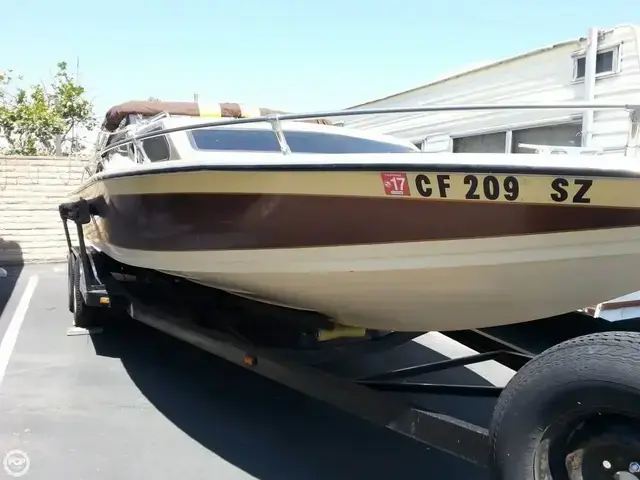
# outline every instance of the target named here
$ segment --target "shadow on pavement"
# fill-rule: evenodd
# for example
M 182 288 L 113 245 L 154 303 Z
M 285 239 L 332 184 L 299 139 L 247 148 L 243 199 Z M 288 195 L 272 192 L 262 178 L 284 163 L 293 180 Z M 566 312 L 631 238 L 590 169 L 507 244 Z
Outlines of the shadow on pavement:
M 157 410 L 188 435 L 212 452 L 253 476 L 262 479 L 395 478 L 472 478 L 481 480 L 487 477 L 484 470 L 380 427 L 375 426 L 282 386 L 136 322 L 131 322 L 91 337 L 98 355 L 120 358 L 131 379 Z M 450 397 L 439 401 L 447 411 L 481 422 L 490 417 L 493 402 L 475 403 Z M 467 380 L 459 375 L 475 376 L 475 383 L 486 383 L 465 368 L 451 383 L 461 383 Z M 443 358 L 424 347 L 410 345 L 414 357 L 418 349 L 431 354 L 431 361 Z M 397 350 L 386 361 L 411 362 Z M 382 361 L 383 355 L 377 355 L 375 361 Z

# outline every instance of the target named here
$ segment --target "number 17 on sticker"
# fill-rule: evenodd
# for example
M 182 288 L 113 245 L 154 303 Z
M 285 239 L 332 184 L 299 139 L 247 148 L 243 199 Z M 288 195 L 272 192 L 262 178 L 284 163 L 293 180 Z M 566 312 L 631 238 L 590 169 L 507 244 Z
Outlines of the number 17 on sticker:
M 410 196 L 410 193 L 408 181 L 406 174 L 402 173 L 383 172 L 381 175 L 385 193 L 386 195 L 403 196 Z

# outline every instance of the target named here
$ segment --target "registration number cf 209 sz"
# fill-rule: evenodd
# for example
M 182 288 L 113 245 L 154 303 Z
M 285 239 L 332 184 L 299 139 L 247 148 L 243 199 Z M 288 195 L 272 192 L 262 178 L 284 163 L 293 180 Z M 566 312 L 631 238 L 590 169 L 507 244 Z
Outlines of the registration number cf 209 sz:
M 415 195 L 426 198 L 461 200 L 502 201 L 510 202 L 519 201 L 538 201 L 559 203 L 586 204 L 591 203 L 590 191 L 593 184 L 593 179 L 538 176 L 531 176 L 468 174 L 420 174 L 409 176 L 403 173 L 383 173 L 382 177 L 386 195 L 407 196 Z

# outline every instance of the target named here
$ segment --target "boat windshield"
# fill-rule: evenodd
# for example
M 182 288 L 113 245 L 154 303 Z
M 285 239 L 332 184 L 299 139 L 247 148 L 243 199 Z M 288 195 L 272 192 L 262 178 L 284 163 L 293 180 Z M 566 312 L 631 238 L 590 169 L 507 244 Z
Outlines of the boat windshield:
M 285 131 L 284 135 L 292 153 L 331 154 L 370 153 L 395 153 L 416 152 L 413 148 L 395 143 L 326 132 L 306 131 Z M 280 152 L 280 146 L 272 130 L 218 128 L 195 130 L 188 133 L 193 147 L 199 150 L 274 152 Z

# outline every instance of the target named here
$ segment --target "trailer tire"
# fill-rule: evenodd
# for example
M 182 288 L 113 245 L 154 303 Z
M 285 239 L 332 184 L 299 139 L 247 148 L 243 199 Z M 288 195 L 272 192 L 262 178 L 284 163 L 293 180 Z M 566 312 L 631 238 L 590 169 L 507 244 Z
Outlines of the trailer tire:
M 100 308 L 89 306 L 85 304 L 80 288 L 80 274 L 81 262 L 76 258 L 72 263 L 72 275 L 73 305 L 72 307 L 74 326 L 80 328 L 89 328 L 99 326 L 103 323 L 103 313 Z
M 498 480 L 554 480 L 562 478 L 628 478 L 615 476 L 617 472 L 636 473 L 640 470 L 640 360 L 640 332 L 605 332 L 578 337 L 554 346 L 531 360 L 513 377 L 500 396 L 495 409 L 490 430 L 491 457 L 490 462 L 491 478 Z

